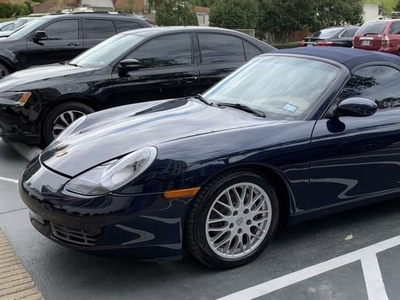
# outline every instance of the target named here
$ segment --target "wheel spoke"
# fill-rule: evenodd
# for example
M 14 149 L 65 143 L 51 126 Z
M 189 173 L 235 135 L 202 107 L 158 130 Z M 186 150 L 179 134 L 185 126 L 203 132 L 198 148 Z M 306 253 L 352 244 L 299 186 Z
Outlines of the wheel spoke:
M 223 235 L 229 231 L 225 230 L 221 230 L 220 232 L 213 237 L 211 238 L 211 242 L 213 243 L 223 236 Z
M 230 205 L 233 209 L 234 207 L 231 196 L 229 192 L 230 191 L 226 191 L 225 193 L 225 197 L 226 197 L 228 201 L 228 205 Z
M 223 218 L 224 218 L 228 217 L 222 213 L 218 210 L 214 208 L 211 210 L 216 213 Z
M 259 224 L 270 219 L 269 216 L 264 216 L 258 219 L 254 219 L 254 218 L 256 215 L 253 216 L 253 221 L 258 224 Z
M 240 198 L 241 202 L 240 202 L 243 207 L 245 204 L 246 195 L 248 186 L 246 185 L 245 184 L 242 188 L 242 192 Z
M 63 131 L 66 127 L 67 126 L 63 126 L 59 124 L 56 124 L 55 126 L 54 124 L 53 131 L 58 131 L 56 130 Z
M 218 204 L 222 205 L 232 211 L 232 206 L 229 205 L 221 201 L 217 201 Z
M 256 207 L 251 209 L 252 212 L 256 212 L 260 210 L 262 208 L 263 204 L 267 203 L 266 202 L 266 199 L 265 198 L 261 200 L 259 200 L 259 202 L 256 206 Z
M 218 219 L 212 219 L 208 221 L 208 224 L 212 224 L 222 222 L 226 222 L 226 219 L 224 218 L 220 218 Z
M 221 241 L 216 244 L 214 244 L 214 247 L 218 249 L 219 248 L 223 245 L 230 241 L 231 240 L 229 236 L 226 237 Z
M 236 237 L 236 240 L 234 246 L 233 244 L 231 255 L 233 256 L 238 248 L 240 247 L 242 248 L 244 247 L 240 244 L 242 244 L 240 240 L 240 238 Z

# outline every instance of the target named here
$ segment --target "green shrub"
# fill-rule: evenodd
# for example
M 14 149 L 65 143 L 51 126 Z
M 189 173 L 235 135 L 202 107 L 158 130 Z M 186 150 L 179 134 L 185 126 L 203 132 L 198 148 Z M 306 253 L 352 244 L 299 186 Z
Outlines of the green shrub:
M 295 48 L 300 46 L 300 42 L 289 42 L 291 43 L 283 44 L 273 44 L 270 46 L 276 47 L 274 48 L 280 49 Z
M 0 18 L 9 18 L 13 17 L 14 13 L 13 7 L 14 5 L 10 3 L 0 3 Z

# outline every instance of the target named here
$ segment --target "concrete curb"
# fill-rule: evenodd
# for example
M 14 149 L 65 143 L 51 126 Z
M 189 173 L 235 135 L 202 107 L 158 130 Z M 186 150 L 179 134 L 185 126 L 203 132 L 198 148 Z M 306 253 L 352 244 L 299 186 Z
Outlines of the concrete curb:
M 44 299 L 20 261 L 0 228 L 0 300 L 42 300 Z
M 39 148 L 35 146 L 29 146 L 25 144 L 17 143 L 9 143 L 9 145 L 13 148 L 22 156 L 27 160 L 30 161 L 34 158 L 39 154 L 40 154 L 42 150 Z

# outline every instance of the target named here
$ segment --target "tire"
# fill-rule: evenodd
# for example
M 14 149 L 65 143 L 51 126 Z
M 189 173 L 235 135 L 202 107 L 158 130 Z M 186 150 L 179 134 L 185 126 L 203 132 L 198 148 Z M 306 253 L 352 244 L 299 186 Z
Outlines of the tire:
M 77 102 L 68 102 L 59 105 L 52 109 L 47 115 L 44 120 L 43 125 L 43 141 L 46 146 L 52 142 L 62 131 L 64 129 L 74 121 L 80 117 L 95 112 L 92 108 L 85 104 Z
M 279 206 L 277 197 L 272 187 L 260 174 L 247 170 L 235 170 L 219 176 L 203 187 L 195 197 L 187 216 L 185 231 L 185 248 L 198 260 L 210 267 L 218 269 L 225 269 L 234 268 L 248 263 L 256 258 L 264 249 L 272 239 L 278 226 L 279 212 Z M 243 203 L 238 202 L 239 198 L 244 199 Z
M 2 63 L 0 63 L 0 79 L 9 74 L 10 74 L 10 72 L 8 68 Z

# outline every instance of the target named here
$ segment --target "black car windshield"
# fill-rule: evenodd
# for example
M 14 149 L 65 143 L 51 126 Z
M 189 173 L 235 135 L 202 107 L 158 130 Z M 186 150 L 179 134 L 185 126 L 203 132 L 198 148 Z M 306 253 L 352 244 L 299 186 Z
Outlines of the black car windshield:
M 144 39 L 146 38 L 145 36 L 130 34 L 123 33 L 115 35 L 92 48 L 78 56 L 69 62 L 70 64 L 77 65 L 82 67 L 99 68 L 109 65 L 114 61 L 123 55 L 128 52 Z
M 40 26 L 48 21 L 48 18 L 37 18 L 39 19 L 32 20 L 32 21 L 27 23 L 26 25 L 22 27 L 23 26 L 20 27 L 9 36 L 16 39 L 24 37 L 28 35 L 32 32 L 40 27 Z
M 334 36 L 338 34 L 342 31 L 343 31 L 343 28 L 329 28 L 327 29 L 323 29 L 319 31 L 314 33 L 312 36 L 312 37 L 323 38 L 329 38 Z
M 255 59 L 232 74 L 210 89 L 203 95 L 205 99 L 215 104 L 222 103 L 227 103 L 240 104 L 265 112 L 267 116 L 276 119 L 295 119 L 302 118 L 314 105 L 319 100 L 321 96 L 335 81 L 341 73 L 340 68 L 327 63 L 306 58 L 302 58 L 279 55 L 280 56 L 262 56 Z

